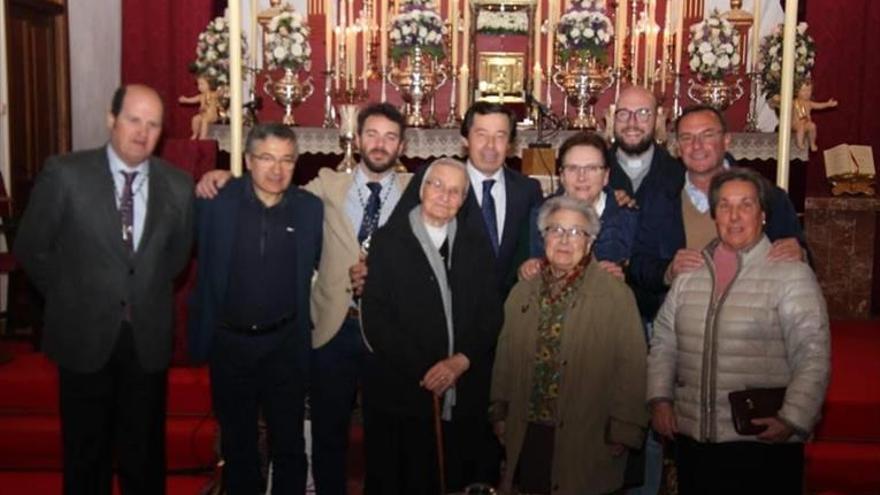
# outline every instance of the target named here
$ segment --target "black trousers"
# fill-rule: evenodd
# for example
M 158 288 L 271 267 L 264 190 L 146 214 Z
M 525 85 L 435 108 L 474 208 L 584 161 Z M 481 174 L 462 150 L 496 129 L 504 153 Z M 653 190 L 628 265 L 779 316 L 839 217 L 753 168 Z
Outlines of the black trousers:
M 440 493 L 440 484 L 436 438 L 433 420 L 392 414 L 367 407 L 364 411 L 366 466 L 365 495 L 405 495 L 414 494 L 431 495 Z M 498 449 L 490 440 L 491 432 L 488 421 L 484 419 L 457 419 L 451 422 L 442 422 L 447 492 L 459 492 L 470 483 L 487 483 L 494 486 L 498 478 Z
M 165 494 L 165 406 L 167 371 L 147 372 L 142 369 L 135 351 L 131 327 L 124 322 L 110 361 L 95 373 L 79 373 L 59 367 L 60 401 L 64 463 L 64 494 L 69 495 L 110 495 L 112 486 L 114 447 L 120 486 L 122 494 Z
M 218 329 L 213 340 L 210 361 L 210 372 L 213 406 L 221 428 L 221 450 L 225 461 L 224 470 L 227 495 L 254 495 L 262 492 L 258 443 L 258 418 L 261 411 L 265 420 L 268 432 L 269 457 L 272 464 L 272 494 L 301 494 L 305 492 L 307 468 L 303 430 L 307 372 L 307 363 L 297 357 L 308 352 L 297 352 L 296 345 L 303 346 L 308 344 L 289 335 L 280 341 L 276 335 L 262 336 L 245 336 Z
M 680 495 L 702 494 L 746 494 L 801 495 L 803 491 L 804 461 L 804 448 L 802 443 L 770 444 L 755 442 L 702 443 L 679 434 L 675 443 L 675 453 Z

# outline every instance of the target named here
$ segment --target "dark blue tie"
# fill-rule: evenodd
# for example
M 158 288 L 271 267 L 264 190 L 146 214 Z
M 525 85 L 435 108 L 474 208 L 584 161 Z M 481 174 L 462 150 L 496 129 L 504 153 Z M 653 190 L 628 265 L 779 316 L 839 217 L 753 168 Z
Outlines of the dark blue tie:
M 364 209 L 364 214 L 358 234 L 358 242 L 361 243 L 373 234 L 378 227 L 381 206 L 380 195 L 382 185 L 377 182 L 369 182 L 365 185 L 370 189 L 370 195 Z
M 481 209 L 483 217 L 487 230 L 491 245 L 496 256 L 498 255 L 499 245 L 495 201 L 491 194 L 491 190 L 496 181 L 488 179 L 483 181 L 483 192 Z

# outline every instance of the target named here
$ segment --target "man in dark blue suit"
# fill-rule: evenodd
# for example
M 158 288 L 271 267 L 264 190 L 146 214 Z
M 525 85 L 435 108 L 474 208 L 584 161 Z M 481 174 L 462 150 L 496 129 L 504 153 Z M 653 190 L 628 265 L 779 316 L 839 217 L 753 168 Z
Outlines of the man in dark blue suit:
M 517 268 L 527 258 L 528 250 L 529 214 L 533 207 L 541 202 L 542 193 L 538 182 L 504 166 L 507 157 L 516 138 L 516 116 L 510 109 L 496 103 L 476 102 L 467 111 L 461 126 L 462 142 L 468 153 L 467 168 L 470 184 L 470 190 L 464 204 L 458 214 L 459 223 L 475 231 L 493 251 L 495 262 L 495 276 L 498 283 L 500 297 L 502 302 L 517 280 Z M 393 219 L 406 216 L 412 208 L 419 204 L 419 189 L 424 173 L 424 168 L 414 176 L 394 212 Z
M 246 163 L 250 174 L 230 182 L 214 199 L 197 202 L 199 273 L 191 311 L 190 346 L 194 360 L 209 360 L 213 403 L 219 421 L 228 494 L 252 494 L 261 490 L 257 438 L 257 417 L 261 410 L 268 426 L 269 455 L 273 464 L 272 493 L 305 493 L 307 465 L 304 446 L 303 427 L 311 327 L 309 299 L 311 278 L 321 251 L 323 208 L 316 196 L 290 185 L 297 157 L 295 133 L 281 124 L 260 124 L 251 130 L 246 143 Z

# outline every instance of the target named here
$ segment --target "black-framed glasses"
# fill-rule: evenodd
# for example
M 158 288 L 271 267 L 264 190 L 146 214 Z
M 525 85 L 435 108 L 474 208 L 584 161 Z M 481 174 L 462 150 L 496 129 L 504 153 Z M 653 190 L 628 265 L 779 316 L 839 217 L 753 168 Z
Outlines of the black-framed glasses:
M 645 107 L 634 110 L 631 110 L 622 108 L 617 110 L 614 115 L 617 122 L 628 122 L 634 116 L 639 123 L 646 123 L 653 117 L 654 113 L 652 109 Z

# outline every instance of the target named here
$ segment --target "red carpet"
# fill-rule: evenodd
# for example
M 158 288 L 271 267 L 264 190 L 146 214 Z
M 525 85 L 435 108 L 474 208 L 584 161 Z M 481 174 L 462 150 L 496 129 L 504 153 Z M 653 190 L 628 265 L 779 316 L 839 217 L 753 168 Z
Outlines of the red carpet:
M 815 440 L 807 445 L 807 485 L 810 493 L 833 494 L 880 494 L 880 325 L 876 322 L 835 322 L 832 326 L 832 376 L 821 423 L 816 430 Z M 61 477 L 59 470 L 61 465 L 59 423 L 57 412 L 57 370 L 43 356 L 20 344 L 2 342 L 3 350 L 15 354 L 13 361 L 0 366 L 0 495 L 49 495 L 60 493 Z M 213 452 L 216 424 L 210 416 L 210 398 L 207 371 L 203 368 L 174 367 L 169 374 L 168 421 L 167 425 L 168 495 L 198 495 L 209 480 L 209 475 L 180 475 L 175 473 L 210 472 L 215 461 Z M 349 462 L 350 494 L 360 495 L 363 464 L 361 454 L 362 432 L 359 426 L 352 430 L 352 450 Z

